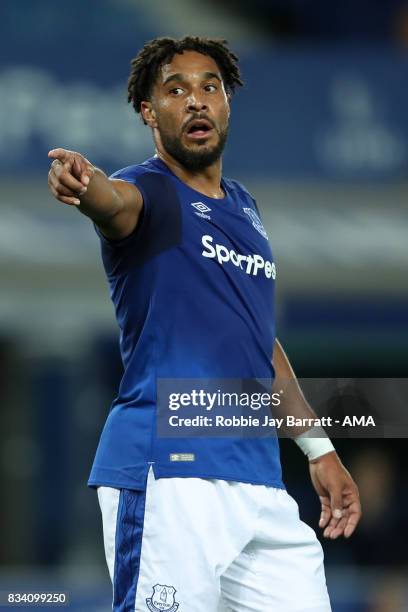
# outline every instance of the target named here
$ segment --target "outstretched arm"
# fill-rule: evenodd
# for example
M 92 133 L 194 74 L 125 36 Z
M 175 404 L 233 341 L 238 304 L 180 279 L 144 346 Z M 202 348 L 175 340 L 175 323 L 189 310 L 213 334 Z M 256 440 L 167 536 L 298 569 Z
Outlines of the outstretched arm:
M 48 156 L 53 159 L 48 177 L 49 189 L 56 199 L 66 204 L 76 206 L 82 213 L 91 218 L 108 238 L 114 239 L 121 239 L 132 233 L 136 226 L 143 206 L 142 195 L 136 186 L 121 180 L 112 180 L 107 177 L 104 172 L 94 166 L 81 154 L 73 151 L 58 148 L 50 151 Z
M 320 441 L 319 439 L 301 437 L 305 432 L 300 429 L 294 439 L 309 457 L 309 465 L 312 482 L 321 502 L 321 513 L 319 525 L 324 530 L 323 535 L 328 538 L 335 539 L 341 535 L 347 538 L 353 533 L 361 517 L 361 508 L 358 489 L 351 476 L 340 460 L 336 452 L 327 445 L 327 440 Z M 304 418 L 316 418 L 316 415 L 307 402 L 299 386 L 292 368 L 286 355 L 280 343 L 276 339 L 272 361 L 275 371 L 275 388 L 285 387 L 285 401 L 281 403 L 280 410 L 297 417 Z

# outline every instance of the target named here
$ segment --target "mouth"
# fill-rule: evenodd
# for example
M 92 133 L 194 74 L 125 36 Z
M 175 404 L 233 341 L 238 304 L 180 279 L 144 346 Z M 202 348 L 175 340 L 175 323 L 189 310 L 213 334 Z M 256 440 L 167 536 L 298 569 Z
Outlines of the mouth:
M 186 130 L 186 135 L 189 139 L 196 140 L 208 138 L 212 134 L 213 130 L 213 126 L 208 120 L 202 119 L 198 119 L 192 121 L 188 123 Z

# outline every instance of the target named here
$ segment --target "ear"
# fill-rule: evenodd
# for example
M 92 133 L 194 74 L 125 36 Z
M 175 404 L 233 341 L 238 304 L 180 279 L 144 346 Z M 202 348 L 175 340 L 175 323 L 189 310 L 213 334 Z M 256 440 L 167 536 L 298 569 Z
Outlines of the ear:
M 141 101 L 141 112 L 144 123 L 148 125 L 149 127 L 153 128 L 157 127 L 156 116 L 155 110 L 153 109 L 152 102 L 148 101 Z

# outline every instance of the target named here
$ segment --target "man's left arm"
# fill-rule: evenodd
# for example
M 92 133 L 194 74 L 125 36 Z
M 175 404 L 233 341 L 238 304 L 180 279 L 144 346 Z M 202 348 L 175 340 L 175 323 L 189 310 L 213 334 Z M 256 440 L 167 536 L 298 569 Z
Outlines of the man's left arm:
M 297 436 L 293 438 L 309 458 L 309 466 L 312 482 L 321 502 L 321 516 L 318 524 L 324 530 L 323 535 L 328 538 L 335 539 L 342 535 L 347 538 L 352 535 L 361 517 L 361 507 L 357 486 L 344 466 L 327 438 L 305 437 L 306 431 L 299 431 Z M 275 340 L 272 363 L 275 371 L 275 379 L 274 388 L 279 389 L 285 387 L 285 400 L 280 403 L 279 411 L 303 418 L 318 418 L 304 397 L 288 359 L 279 341 Z

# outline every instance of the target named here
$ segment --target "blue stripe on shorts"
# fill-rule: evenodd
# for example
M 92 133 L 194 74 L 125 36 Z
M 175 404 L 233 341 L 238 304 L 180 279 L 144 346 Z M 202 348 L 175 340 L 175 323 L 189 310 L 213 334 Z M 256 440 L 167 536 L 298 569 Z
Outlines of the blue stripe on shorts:
M 115 561 L 113 585 L 113 612 L 134 612 L 137 586 L 139 575 L 145 505 L 146 491 L 137 491 L 126 489 L 121 489 L 119 501 L 115 548 Z

